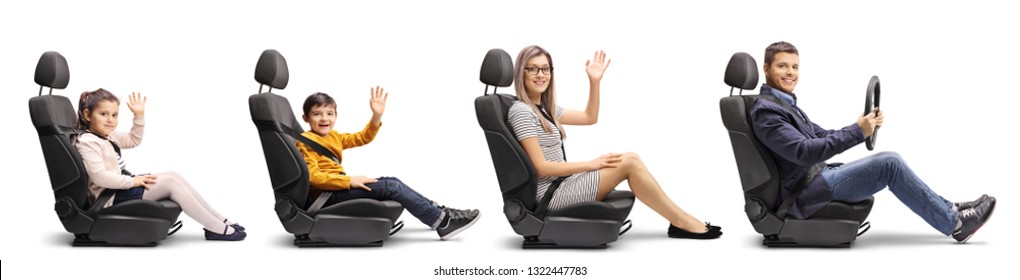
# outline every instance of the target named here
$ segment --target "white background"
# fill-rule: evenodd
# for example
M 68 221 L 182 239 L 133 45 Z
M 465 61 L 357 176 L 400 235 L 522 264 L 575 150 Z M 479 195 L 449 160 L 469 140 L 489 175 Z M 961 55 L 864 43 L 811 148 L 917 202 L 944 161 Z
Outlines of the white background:
M 678 279 L 720 276 L 871 278 L 887 274 L 948 277 L 1000 274 L 1007 270 L 1005 256 L 1017 248 L 1015 111 L 1018 55 L 1016 4 L 966 2 L 905 4 L 859 1 L 843 4 L 790 1 L 689 3 L 509 1 L 494 3 L 428 1 L 362 4 L 245 2 L 96 3 L 35 1 L 0 4 L 0 76 L 8 102 L 0 103 L 4 126 L 2 226 L 0 241 L 3 279 L 20 279 L 39 276 L 133 278 L 231 277 L 324 278 L 389 276 L 427 278 L 439 267 L 587 266 L 589 278 L 648 277 Z M 886 119 L 876 151 L 898 151 L 931 187 L 952 201 L 971 200 L 986 192 L 1001 201 L 994 218 L 964 246 L 936 232 L 886 191 L 879 193 L 870 219 L 874 227 L 849 249 L 766 249 L 744 216 L 742 194 L 729 140 L 719 117 L 718 100 L 729 92 L 722 79 L 726 63 L 733 52 L 749 52 L 761 63 L 765 46 L 780 39 L 794 43 L 800 50 L 801 78 L 796 94 L 814 121 L 829 129 L 849 125 L 860 113 L 869 76 L 880 75 Z M 560 105 L 583 110 L 588 92 L 584 61 L 600 48 L 613 60 L 603 80 L 600 124 L 589 127 L 568 127 L 568 157 L 585 161 L 607 152 L 636 151 L 674 201 L 698 217 L 724 227 L 725 236 L 708 242 L 665 238 L 666 221 L 642 204 L 631 213 L 635 228 L 605 250 L 524 250 L 502 214 L 502 203 L 484 137 L 474 116 L 473 99 L 485 89 L 477 78 L 481 59 L 489 48 L 504 48 L 515 58 L 521 48 L 536 43 L 553 53 Z M 220 212 L 250 228 L 244 242 L 206 242 L 198 223 L 186 217 L 183 230 L 153 248 L 73 248 L 52 209 L 53 198 L 42 154 L 25 103 L 39 90 L 31 78 L 40 53 L 59 50 L 68 60 L 72 76 L 67 90 L 54 91 L 77 102 L 80 92 L 103 87 L 123 98 L 137 90 L 149 97 L 144 145 L 124 152 L 128 165 L 137 172 L 177 171 L 185 176 Z M 480 208 L 484 217 L 472 228 L 446 243 L 407 213 L 402 217 L 408 226 L 379 249 L 297 249 L 276 218 L 266 164 L 247 107 L 247 97 L 258 92 L 252 71 L 262 49 L 277 48 L 288 60 L 291 76 L 289 88 L 277 92 L 289 98 L 296 111 L 307 94 L 323 90 L 339 100 L 338 131 L 356 131 L 369 120 L 368 88 L 380 84 L 391 94 L 380 134 L 370 145 L 346 151 L 344 165 L 351 174 L 397 176 L 425 195 L 456 208 Z M 872 153 L 859 145 L 831 161 L 850 161 Z M 123 105 L 120 130 L 129 129 L 130 111 Z

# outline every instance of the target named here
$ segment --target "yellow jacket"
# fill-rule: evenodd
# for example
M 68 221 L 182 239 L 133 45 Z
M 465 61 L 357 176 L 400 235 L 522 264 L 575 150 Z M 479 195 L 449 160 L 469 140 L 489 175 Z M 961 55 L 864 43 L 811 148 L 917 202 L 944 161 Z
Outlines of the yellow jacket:
M 314 199 L 323 191 L 350 190 L 350 180 L 340 163 L 334 162 L 326 156 L 319 154 L 302 143 L 297 141 L 297 146 L 304 158 L 310 175 L 310 182 L 309 197 Z M 307 131 L 301 134 L 332 151 L 342 163 L 342 153 L 344 148 L 352 148 L 367 144 L 373 140 L 381 127 L 381 123 L 377 126 L 370 122 L 362 131 L 355 133 L 340 133 L 333 129 L 327 136 L 321 136 L 311 131 Z

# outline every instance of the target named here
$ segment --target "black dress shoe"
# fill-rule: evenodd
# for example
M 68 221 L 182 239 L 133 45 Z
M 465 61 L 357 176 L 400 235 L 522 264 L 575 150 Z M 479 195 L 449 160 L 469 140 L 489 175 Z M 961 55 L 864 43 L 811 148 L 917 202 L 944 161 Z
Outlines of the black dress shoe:
M 235 228 L 235 232 L 231 234 L 225 234 L 229 225 L 225 226 L 223 234 L 216 233 L 203 229 L 205 232 L 205 240 L 230 241 L 240 241 L 245 239 L 246 235 L 245 231 L 236 230 Z
M 719 238 L 722 234 L 721 227 L 717 226 L 713 226 L 706 222 L 707 232 L 698 233 L 690 232 L 680 228 L 676 227 L 671 224 L 668 229 L 668 236 L 671 238 L 677 238 L 700 239 L 712 239 Z
M 229 226 L 233 227 L 236 230 L 244 231 L 245 229 L 246 228 L 237 223 L 229 224 Z M 224 223 L 225 223 L 229 220 L 225 219 L 224 218 Z

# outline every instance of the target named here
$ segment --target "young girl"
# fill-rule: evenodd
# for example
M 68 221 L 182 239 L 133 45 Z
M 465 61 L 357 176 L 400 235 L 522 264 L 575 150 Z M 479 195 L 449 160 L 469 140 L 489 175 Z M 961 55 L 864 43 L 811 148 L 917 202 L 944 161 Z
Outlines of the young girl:
M 141 143 L 144 130 L 144 113 L 146 98 L 138 93 L 132 93 L 129 98 L 128 107 L 134 115 L 132 128 L 129 133 L 115 132 L 118 121 L 119 99 L 107 90 L 101 88 L 94 91 L 82 93 L 79 103 L 77 128 L 89 132 L 78 136 L 75 145 L 80 153 L 90 180 L 90 200 L 94 201 L 104 189 L 116 190 L 114 197 L 102 207 L 106 207 L 134 199 L 159 200 L 168 198 L 179 204 L 184 212 L 204 226 L 206 240 L 215 240 L 239 241 L 247 237 L 243 227 L 226 219 L 207 204 L 192 186 L 179 175 L 173 172 L 152 175 L 148 174 L 131 174 L 126 168 L 125 162 L 121 157 L 121 148 L 133 148 Z
M 381 177 L 377 179 L 361 176 L 348 176 L 340 162 L 335 162 L 326 155 L 321 155 L 299 141 L 297 146 L 305 159 L 310 176 L 309 204 L 313 201 L 324 191 L 336 191 L 327 201 L 326 206 L 357 198 L 370 198 L 380 200 L 394 200 L 398 202 L 422 223 L 436 230 L 441 240 L 446 240 L 472 226 L 480 216 L 479 210 L 462 210 L 440 206 L 412 189 L 395 177 Z M 303 120 L 309 124 L 312 129 L 301 134 L 330 150 L 341 162 L 343 150 L 368 144 L 374 139 L 382 124 L 381 119 L 388 95 L 382 88 L 377 86 L 371 92 L 370 106 L 374 116 L 362 131 L 355 133 L 340 133 L 332 129 L 336 119 L 336 101 L 326 93 L 314 93 L 307 98 L 303 105 Z
M 670 200 L 640 159 L 635 153 L 616 154 L 610 153 L 589 161 L 579 162 L 565 162 L 562 146 L 562 125 L 591 125 L 597 123 L 599 112 L 600 81 L 610 62 L 602 51 L 596 52 L 594 59 L 586 62 L 586 70 L 591 84 L 587 108 L 583 111 L 567 110 L 556 105 L 555 98 L 552 58 L 547 51 L 537 46 L 529 46 L 522 50 L 516 60 L 514 83 L 518 100 L 509 108 L 508 123 L 531 160 L 540 178 L 535 198 L 541 201 L 551 183 L 559 177 L 566 177 L 554 194 L 549 206 L 550 210 L 555 210 L 586 201 L 603 200 L 622 180 L 627 180 L 636 197 L 670 222 L 667 235 L 674 238 L 713 239 L 722 235 L 721 227 L 709 225 L 691 216 Z

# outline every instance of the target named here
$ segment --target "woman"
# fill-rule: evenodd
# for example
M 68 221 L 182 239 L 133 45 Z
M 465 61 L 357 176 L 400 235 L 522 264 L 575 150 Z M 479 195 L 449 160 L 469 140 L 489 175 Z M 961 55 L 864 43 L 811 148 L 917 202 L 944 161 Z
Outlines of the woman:
M 563 150 L 563 125 L 591 125 L 597 123 L 599 112 L 600 82 L 610 62 L 603 51 L 596 52 L 593 59 L 586 62 L 586 69 L 590 83 L 589 101 L 584 111 L 567 110 L 556 105 L 552 59 L 548 52 L 537 46 L 530 46 L 523 49 L 517 58 L 515 68 L 515 87 L 518 100 L 511 107 L 508 113 L 508 124 L 513 130 L 523 148 L 533 162 L 539 177 L 537 199 L 541 200 L 549 186 L 558 178 L 564 177 L 549 204 L 550 212 L 570 205 L 588 201 L 603 200 L 622 180 L 627 180 L 636 197 L 670 222 L 667 235 L 673 238 L 712 239 L 722 236 L 721 227 L 702 222 L 684 211 L 670 200 L 636 154 L 632 152 L 623 154 L 610 153 L 589 161 L 579 162 L 565 162 Z

